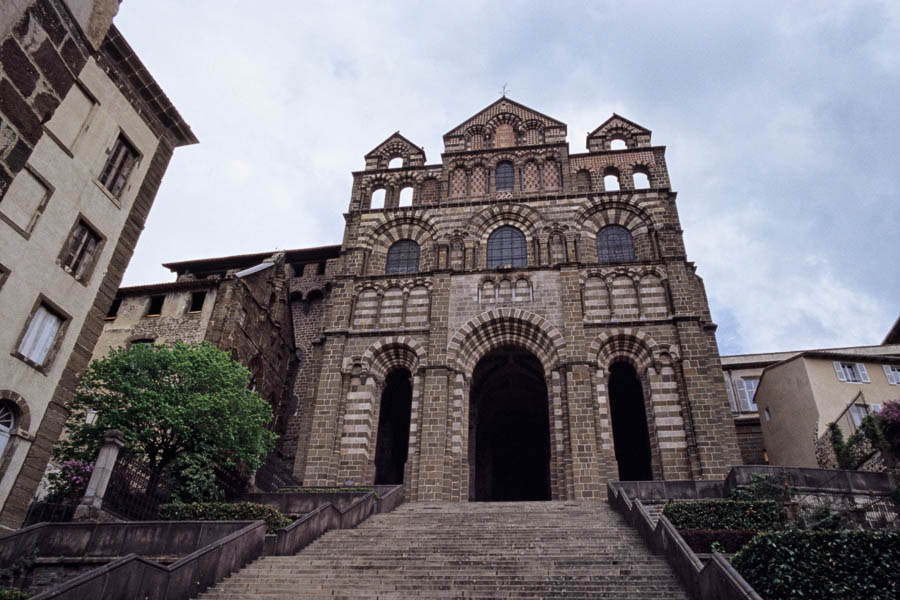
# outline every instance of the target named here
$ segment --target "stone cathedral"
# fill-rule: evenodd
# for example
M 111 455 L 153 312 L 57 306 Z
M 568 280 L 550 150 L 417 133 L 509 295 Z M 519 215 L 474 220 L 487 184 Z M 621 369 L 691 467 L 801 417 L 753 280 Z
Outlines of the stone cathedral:
M 405 483 L 409 500 L 468 501 L 602 498 L 607 480 L 719 478 L 741 461 L 703 282 L 686 256 L 663 146 L 651 145 L 651 131 L 615 114 L 586 136 L 587 152 L 569 154 L 566 124 L 503 97 L 446 133 L 440 162 L 428 164 L 424 150 L 397 132 L 366 155 L 364 170 L 355 172 L 341 246 L 171 263 L 177 283 L 121 289 L 97 350 L 102 354 L 116 342 L 183 337 L 216 340 L 252 369 L 260 393 L 274 403 L 281 458 L 304 485 L 318 486 Z M 155 321 L 147 321 L 146 305 L 157 297 Z

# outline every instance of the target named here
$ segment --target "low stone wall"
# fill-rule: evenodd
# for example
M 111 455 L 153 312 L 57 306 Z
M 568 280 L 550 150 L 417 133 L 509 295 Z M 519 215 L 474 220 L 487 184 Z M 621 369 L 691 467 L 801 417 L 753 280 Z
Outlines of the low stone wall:
M 608 499 L 612 507 L 623 515 L 627 522 L 639 532 L 653 552 L 665 555 L 669 563 L 676 572 L 692 598 L 696 600 L 763 600 L 734 568 L 720 554 L 714 554 L 705 565 L 688 545 L 677 530 L 665 516 L 660 515 L 655 526 L 639 498 L 631 497 L 622 484 L 631 482 L 609 482 L 607 487 Z M 691 490 L 690 486 L 683 487 L 695 493 L 712 489 L 706 486 L 697 486 Z M 661 492 L 662 486 L 645 486 L 645 491 Z M 639 482 L 644 483 L 670 483 L 666 482 Z M 639 486 L 630 486 L 633 490 Z

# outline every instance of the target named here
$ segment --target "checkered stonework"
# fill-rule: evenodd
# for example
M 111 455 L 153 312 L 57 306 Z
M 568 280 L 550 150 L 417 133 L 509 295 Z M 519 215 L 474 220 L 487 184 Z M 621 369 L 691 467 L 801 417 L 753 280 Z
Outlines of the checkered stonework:
M 646 421 L 649 474 L 662 479 L 719 478 L 740 459 L 714 336 L 702 282 L 686 257 L 662 147 L 650 145 L 650 131 L 615 115 L 589 135 L 589 153 L 570 154 L 564 124 L 504 97 L 446 134 L 440 163 L 425 165 L 423 152 L 397 133 L 367 159 L 367 170 L 355 173 L 339 266 L 330 271 L 319 337 L 308 347 L 318 360 L 302 364 L 297 380 L 310 381 L 310 407 L 298 416 L 294 473 L 310 486 L 375 482 L 380 415 L 389 375 L 399 369 L 409 371 L 412 391 L 407 456 L 402 469 L 409 500 L 464 501 L 473 497 L 481 449 L 470 435 L 477 417 L 476 369 L 492 360 L 503 369 L 502 353 L 531 355 L 524 368 L 545 385 L 549 443 L 548 494 L 557 499 L 600 498 L 606 481 L 620 477 L 616 445 L 632 431 L 616 419 L 617 390 L 610 382 L 611 373 L 625 363 L 634 371 Z M 500 228 L 514 228 L 525 249 L 514 261 L 490 267 L 489 240 Z M 418 273 L 386 273 L 386 255 L 392 243 L 413 240 L 421 251 Z M 363 200 L 376 184 L 398 190 L 405 184 L 415 187 L 413 206 L 369 209 Z M 598 254 L 597 235 L 608 226 L 620 227 L 616 253 Z M 497 192 L 493 173 L 505 161 L 514 166 L 514 190 Z M 605 193 L 598 189 L 609 168 L 618 171 L 623 190 Z M 390 153 L 404 153 L 406 164 L 390 170 L 381 164 Z M 631 183 L 633 172 L 647 172 L 651 188 L 635 190 Z M 624 140 L 626 150 L 610 150 L 613 140 Z

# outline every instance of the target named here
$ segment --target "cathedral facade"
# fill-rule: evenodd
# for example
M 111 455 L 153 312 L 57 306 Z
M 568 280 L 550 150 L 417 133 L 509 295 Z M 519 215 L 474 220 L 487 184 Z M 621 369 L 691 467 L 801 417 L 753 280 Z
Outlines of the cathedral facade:
M 603 498 L 606 480 L 719 478 L 741 461 L 704 286 L 686 256 L 663 146 L 651 146 L 651 131 L 615 114 L 587 136 L 587 153 L 569 154 L 565 124 L 503 97 L 446 134 L 440 163 L 428 164 L 423 150 L 397 132 L 365 156 L 365 169 L 354 173 L 343 243 L 338 246 L 168 264 L 179 277 L 174 284 L 119 290 L 120 315 L 108 323 L 97 351 L 131 340 L 214 339 L 250 367 L 262 393 L 275 408 L 281 458 L 304 485 L 321 486 L 405 483 L 407 499 L 429 501 Z M 293 338 L 259 333 L 264 325 L 273 331 L 291 330 Z M 189 310 L 203 289 L 210 305 Z
M 686 256 L 663 147 L 651 145 L 650 131 L 615 114 L 587 136 L 587 153 L 569 154 L 565 124 L 503 97 L 446 134 L 440 164 L 427 164 L 424 151 L 397 132 L 367 154 L 365 170 L 354 173 L 339 270 L 330 278 L 321 333 L 321 366 L 299 430 L 294 474 L 310 485 L 404 482 L 413 500 L 567 499 L 601 497 L 608 479 L 683 479 L 720 477 L 740 460 L 704 287 Z

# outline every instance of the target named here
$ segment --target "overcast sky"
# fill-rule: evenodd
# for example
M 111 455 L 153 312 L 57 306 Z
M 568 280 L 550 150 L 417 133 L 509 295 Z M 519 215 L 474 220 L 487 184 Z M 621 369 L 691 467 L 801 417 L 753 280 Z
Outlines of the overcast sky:
M 124 280 L 125 286 L 173 280 L 163 262 L 340 243 L 354 170 L 362 170 L 365 154 L 397 129 L 426 150 L 428 163 L 439 163 L 443 133 L 495 100 L 506 81 L 510 98 L 567 123 L 571 153 L 585 151 L 585 134 L 616 112 L 652 130 L 654 145 L 665 145 L 688 253 L 705 282 L 722 354 L 880 343 L 900 311 L 900 203 L 900 2 L 513 2 L 243 2 L 224 0 L 124 0 L 115 23 L 200 139 L 200 145 L 177 149 Z

